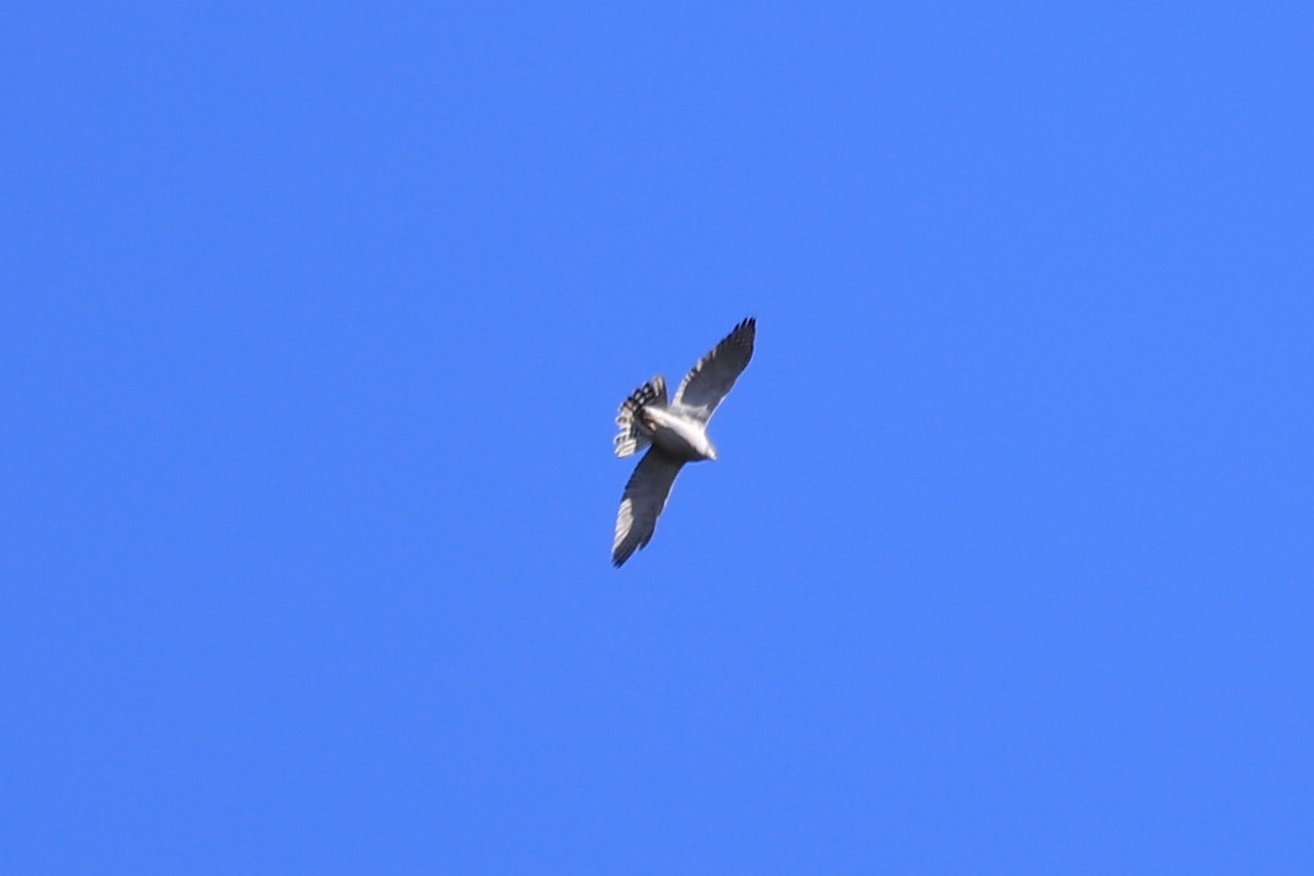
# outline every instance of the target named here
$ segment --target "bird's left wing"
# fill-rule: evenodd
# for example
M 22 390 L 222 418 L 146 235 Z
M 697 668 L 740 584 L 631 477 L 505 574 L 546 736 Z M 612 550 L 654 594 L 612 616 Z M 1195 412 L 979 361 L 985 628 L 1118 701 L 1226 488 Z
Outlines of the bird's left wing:
M 657 519 L 665 505 L 675 478 L 684 463 L 652 447 L 638 464 L 626 485 L 618 513 L 613 543 L 612 562 L 618 568 L 636 551 L 644 547 L 652 537 Z

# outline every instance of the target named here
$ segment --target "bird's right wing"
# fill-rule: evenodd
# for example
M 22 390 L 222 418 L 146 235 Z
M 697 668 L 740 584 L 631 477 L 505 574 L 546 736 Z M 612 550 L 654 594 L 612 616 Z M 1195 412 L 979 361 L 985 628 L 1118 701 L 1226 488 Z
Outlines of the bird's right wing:
M 728 393 L 752 357 L 755 339 L 755 319 L 749 318 L 739 323 L 730 334 L 698 362 L 682 381 L 675 396 L 674 407 L 706 424 L 717 407 Z
M 616 522 L 612 554 L 613 565 L 619 567 L 637 550 L 646 546 L 654 532 L 657 519 L 664 508 L 674 481 L 684 462 L 662 453 L 657 447 L 651 447 L 636 467 L 625 488 Z

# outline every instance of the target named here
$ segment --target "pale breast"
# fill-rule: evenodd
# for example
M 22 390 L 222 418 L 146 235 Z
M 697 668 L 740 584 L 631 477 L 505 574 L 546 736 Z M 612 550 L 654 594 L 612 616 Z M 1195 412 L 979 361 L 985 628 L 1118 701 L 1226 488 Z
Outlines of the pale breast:
M 653 443 L 666 453 L 681 459 L 696 461 L 711 458 L 710 445 L 701 424 L 689 419 L 677 416 L 668 411 L 648 409 L 647 413 L 650 426 L 653 430 Z

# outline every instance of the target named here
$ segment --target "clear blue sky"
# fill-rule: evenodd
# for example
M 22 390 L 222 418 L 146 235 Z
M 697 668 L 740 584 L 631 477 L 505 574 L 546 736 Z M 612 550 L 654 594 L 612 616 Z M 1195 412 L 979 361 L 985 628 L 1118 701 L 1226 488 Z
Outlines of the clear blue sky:
M 1314 873 L 1314 12 L 1307 3 L 617 3 L 222 3 L 20 4 L 0 20 L 0 870 L 12 874 L 481 873 L 645 874 Z M 758 317 L 757 356 L 712 424 L 721 459 L 685 471 L 651 545 L 618 572 L 608 562 L 616 505 L 632 464 L 610 454 L 616 404 L 654 372 L 674 380 L 740 319 Z

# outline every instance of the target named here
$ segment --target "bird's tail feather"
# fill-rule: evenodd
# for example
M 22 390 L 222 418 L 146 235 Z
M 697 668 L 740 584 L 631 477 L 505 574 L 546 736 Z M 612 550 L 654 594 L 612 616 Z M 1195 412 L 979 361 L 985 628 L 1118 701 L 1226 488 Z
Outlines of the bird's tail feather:
M 645 430 L 639 414 L 645 406 L 663 407 L 667 406 L 667 396 L 664 378 L 658 375 L 634 391 L 621 405 L 616 421 L 620 429 L 619 433 L 614 440 L 616 457 L 627 457 L 647 447 L 650 442 L 650 436 Z

